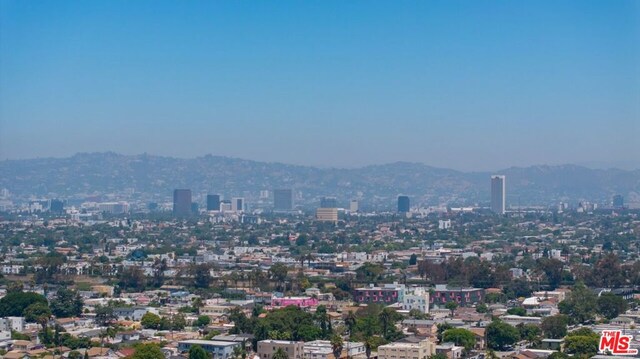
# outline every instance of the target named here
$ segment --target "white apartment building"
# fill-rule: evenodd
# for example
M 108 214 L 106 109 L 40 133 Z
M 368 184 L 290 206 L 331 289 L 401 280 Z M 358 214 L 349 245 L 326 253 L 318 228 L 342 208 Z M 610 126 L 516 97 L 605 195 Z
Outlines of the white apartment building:
M 410 311 L 415 309 L 423 313 L 429 313 L 429 308 L 430 300 L 429 291 L 424 288 L 407 288 L 402 302 L 403 310 L 407 310 Z

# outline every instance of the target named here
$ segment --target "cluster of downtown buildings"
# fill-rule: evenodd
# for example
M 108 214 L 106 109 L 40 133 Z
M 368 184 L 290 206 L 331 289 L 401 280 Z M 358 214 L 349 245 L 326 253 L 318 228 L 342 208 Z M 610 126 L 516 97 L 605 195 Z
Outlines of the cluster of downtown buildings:
M 234 197 L 224 200 L 220 194 L 206 194 L 206 212 L 233 212 L 238 213 L 247 211 L 246 200 L 242 197 Z M 178 217 L 187 217 L 198 213 L 200 209 L 198 203 L 192 201 L 192 193 L 190 189 L 175 189 L 173 195 L 173 214 Z M 491 176 L 491 210 L 498 214 L 506 214 L 506 177 L 501 175 Z M 294 191 L 290 189 L 274 189 L 273 194 L 273 213 L 290 213 L 295 210 L 294 201 Z M 315 213 L 317 220 L 338 222 L 338 200 L 334 197 L 323 197 Z M 401 195 L 397 197 L 397 212 L 403 214 L 411 212 L 411 202 L 409 196 Z M 348 210 L 351 214 L 359 211 L 359 200 L 351 199 Z

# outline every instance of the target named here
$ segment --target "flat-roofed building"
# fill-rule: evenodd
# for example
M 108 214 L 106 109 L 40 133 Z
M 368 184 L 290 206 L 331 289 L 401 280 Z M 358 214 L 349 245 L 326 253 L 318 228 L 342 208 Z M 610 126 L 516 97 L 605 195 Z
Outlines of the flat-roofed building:
M 334 359 L 334 357 L 331 342 L 327 340 L 318 340 L 304 343 L 304 359 Z M 366 349 L 364 343 L 358 342 L 344 342 L 341 357 L 346 357 L 354 359 L 366 358 Z
M 436 344 L 427 339 L 425 339 L 415 343 L 409 342 L 395 342 L 384 345 L 378 347 L 378 359 L 426 359 L 436 353 Z
M 319 221 L 328 221 L 337 222 L 338 220 L 338 209 L 336 208 L 318 208 L 316 211 L 316 219 Z
M 304 342 L 300 341 L 269 340 L 262 340 L 257 343 L 257 353 L 260 359 L 272 359 L 274 354 L 278 349 L 282 349 L 287 355 L 288 359 L 304 359 Z
M 235 347 L 242 346 L 242 343 L 234 342 L 211 340 L 187 340 L 178 342 L 178 350 L 181 352 L 188 352 L 192 346 L 197 345 L 201 347 L 206 351 L 211 354 L 213 359 L 228 359 L 233 356 L 233 352 Z

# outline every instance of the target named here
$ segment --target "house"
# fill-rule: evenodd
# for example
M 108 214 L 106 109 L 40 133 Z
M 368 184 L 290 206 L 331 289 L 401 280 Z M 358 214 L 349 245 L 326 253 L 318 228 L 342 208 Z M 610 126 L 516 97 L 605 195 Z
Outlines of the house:
M 442 354 L 446 355 L 448 359 L 461 359 L 464 351 L 464 347 L 458 346 L 451 342 L 447 342 L 436 346 L 436 354 Z
M 117 316 L 119 320 L 128 319 L 138 321 L 148 312 L 153 312 L 158 315 L 157 310 L 143 307 L 117 307 L 119 308 L 114 308 L 113 312 L 115 316 Z
M 12 350 L 21 351 L 26 351 L 36 347 L 36 344 L 30 341 L 24 340 L 15 340 L 12 346 Z
M 140 333 L 136 331 L 128 331 L 124 332 L 120 332 L 116 334 L 115 340 L 119 342 L 124 342 L 139 341 L 140 339 Z
M 486 329 L 484 328 L 470 328 L 469 330 L 475 335 L 476 341 L 475 349 L 480 350 L 484 350 L 486 347 Z

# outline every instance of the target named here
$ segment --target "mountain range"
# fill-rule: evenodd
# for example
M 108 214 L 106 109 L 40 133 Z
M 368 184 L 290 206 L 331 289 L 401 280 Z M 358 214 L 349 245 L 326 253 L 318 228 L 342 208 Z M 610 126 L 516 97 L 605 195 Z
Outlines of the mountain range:
M 400 162 L 349 169 L 332 168 L 322 169 L 314 167 L 263 162 L 209 155 L 187 159 L 150 155 L 127 155 L 108 152 L 104 153 L 81 153 L 65 158 L 47 158 L 0 161 L 0 188 L 7 188 L 15 198 L 63 198 L 79 200 L 90 196 L 104 199 L 135 199 L 149 201 L 168 201 L 174 188 L 190 188 L 194 193 L 194 199 L 202 202 L 206 193 L 222 193 L 225 197 L 244 196 L 249 201 L 258 201 L 260 191 L 278 188 L 291 188 L 295 190 L 298 204 L 313 206 L 321 196 L 335 196 L 341 205 L 347 205 L 348 199 L 359 199 L 365 205 L 374 208 L 393 208 L 397 194 L 406 194 L 412 198 L 412 204 L 486 205 L 489 201 L 491 174 L 501 174 L 507 177 L 507 199 L 510 205 L 550 205 L 563 201 L 568 202 L 587 201 L 608 203 L 614 194 L 622 194 L 627 201 L 640 201 L 640 170 L 595 169 L 574 165 L 515 167 L 493 172 L 465 172 L 428 166 L 420 163 Z

